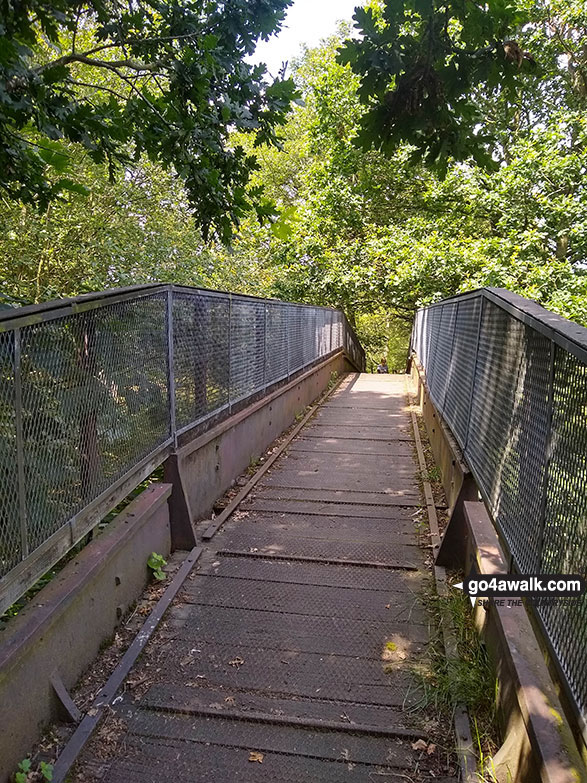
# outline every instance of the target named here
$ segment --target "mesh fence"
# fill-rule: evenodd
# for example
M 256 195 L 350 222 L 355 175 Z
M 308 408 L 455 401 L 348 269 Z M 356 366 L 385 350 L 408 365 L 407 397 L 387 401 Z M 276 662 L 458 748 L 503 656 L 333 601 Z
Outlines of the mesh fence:
M 173 354 L 176 414 L 176 425 L 179 430 L 213 413 L 226 409 L 230 398 L 230 303 L 227 298 L 204 293 L 181 293 L 175 292 L 173 296 Z
M 154 286 L 47 305 L 10 311 L 0 321 L 0 580 L 60 530 L 64 532 L 75 516 L 88 509 L 147 460 L 154 459 L 179 434 L 211 417 L 230 413 L 231 406 L 263 391 L 345 345 L 361 367 L 364 354 L 343 314 L 333 310 L 171 286 Z M 0 582 L 0 611 L 6 607 Z M 39 569 L 50 567 L 46 559 L 40 559 Z
M 22 328 L 20 365 L 27 534 L 29 551 L 33 550 L 68 520 L 170 436 L 166 341 L 166 299 L 164 294 L 157 294 Z
M 23 556 L 19 516 L 19 486 L 17 464 L 17 430 L 15 404 L 15 354 L 14 333 L 0 334 L 0 469 L 1 473 L 0 488 L 0 567 L 4 573 L 17 564 Z
M 587 554 L 587 331 L 514 294 L 496 289 L 485 289 L 417 311 L 412 338 L 412 349 L 425 372 L 430 397 L 457 439 L 518 571 L 523 573 L 586 574 Z M 583 598 L 565 603 L 561 601 L 539 604 L 536 610 L 578 710 L 583 727 L 587 718 L 587 601 Z

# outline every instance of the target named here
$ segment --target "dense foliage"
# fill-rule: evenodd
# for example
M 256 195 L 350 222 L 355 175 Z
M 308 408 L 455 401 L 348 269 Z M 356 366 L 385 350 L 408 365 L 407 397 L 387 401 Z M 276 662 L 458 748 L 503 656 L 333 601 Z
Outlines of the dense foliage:
M 469 0 L 395 0 L 390 4 L 373 0 L 357 16 L 358 29 L 346 27 L 317 49 L 306 51 L 294 67 L 294 80 L 301 96 L 278 131 L 280 145 L 269 144 L 261 128 L 227 119 L 221 134 L 230 133 L 222 149 L 250 162 L 249 189 L 277 207 L 278 216 L 261 224 L 255 211 L 244 214 L 229 185 L 222 179 L 223 204 L 241 224 L 231 244 L 205 241 L 200 228 L 211 217 L 194 205 L 181 170 L 179 180 L 160 157 L 144 155 L 124 163 L 124 176 L 110 184 L 108 169 L 78 143 L 58 141 L 66 149 L 72 178 L 88 196 L 71 192 L 43 213 L 17 199 L 5 200 L 0 216 L 0 269 L 5 294 L 29 301 L 121 284 L 159 280 L 207 285 L 343 307 L 371 349 L 371 361 L 388 352 L 391 367 L 401 368 L 414 308 L 462 290 L 485 285 L 504 286 L 533 298 L 556 311 L 587 324 L 587 46 L 587 9 L 578 0 L 520 0 L 506 5 L 494 0 L 482 8 Z M 439 86 L 434 96 L 415 89 L 407 115 L 392 99 L 426 52 L 432 35 L 435 53 L 428 64 Z M 278 21 L 277 3 L 246 3 L 248 8 L 273 8 L 272 24 Z M 220 56 L 215 45 L 209 56 Z
M 400 141 L 386 149 L 365 146 L 362 132 L 373 103 L 361 93 L 362 77 L 341 61 L 339 37 L 304 55 L 295 74 L 305 102 L 295 109 L 285 130 L 284 151 L 262 150 L 259 177 L 281 208 L 281 217 L 271 230 L 247 223 L 235 246 L 243 258 L 254 254 L 275 271 L 274 288 L 279 295 L 343 306 L 373 349 L 372 359 L 385 347 L 384 335 L 396 342 L 399 323 L 390 328 L 389 313 L 408 324 L 416 307 L 457 292 L 484 285 L 502 286 L 520 292 L 569 317 L 587 323 L 585 260 L 587 256 L 587 126 L 586 117 L 587 52 L 580 45 L 587 37 L 587 15 L 582 8 L 563 2 L 536 7 L 536 20 L 517 31 L 521 46 L 536 52 L 539 78 L 532 72 L 517 81 L 515 97 L 502 86 L 479 85 L 475 99 L 497 145 L 496 166 L 479 165 L 474 159 L 450 160 L 445 172 L 415 160 L 415 144 Z
M 481 5 L 473 1 L 455 0 L 387 0 L 383 5 L 357 9 L 355 17 L 362 38 L 348 40 L 341 49 L 340 61 L 351 65 L 354 72 L 361 76 L 359 95 L 368 108 L 361 120 L 360 141 L 366 148 L 374 144 L 387 151 L 394 151 L 402 141 L 412 144 L 416 153 L 445 173 L 450 158 L 461 161 L 471 158 L 484 167 L 496 167 L 491 154 L 496 142 L 478 94 L 495 89 L 511 100 L 523 84 L 521 77 L 530 65 L 535 70 L 536 61 L 531 53 L 522 49 L 515 36 L 530 16 L 521 5 L 500 0 L 489 0 Z
M 157 165 L 146 161 L 125 170 L 125 175 L 112 184 L 104 167 L 94 163 L 78 151 L 71 149 L 77 183 L 88 190 L 88 195 L 71 194 L 66 198 L 55 200 L 43 212 L 30 205 L 5 201 L 0 210 L 0 302 L 16 304 L 41 301 L 102 289 L 157 281 L 259 292 L 263 275 L 254 257 L 245 260 L 237 267 L 229 256 L 221 263 L 211 243 L 206 243 L 194 222 L 193 214 L 180 181 Z
M 228 141 L 232 129 L 255 131 L 257 143 L 275 142 L 275 126 L 282 123 L 293 93 L 292 81 L 279 79 L 268 85 L 263 78 L 264 69 L 245 62 L 260 37 L 264 38 L 277 29 L 291 0 L 230 0 L 220 3 L 195 0 L 180 3 L 152 1 L 128 5 L 106 0 L 72 3 L 67 0 L 29 0 L 0 6 L 0 186 L 12 198 L 44 207 L 65 191 L 84 192 L 74 173 L 75 159 L 65 141 L 79 145 L 93 162 L 106 165 L 112 180 L 119 168 L 146 157 L 167 169 L 172 167 L 182 180 L 196 222 L 206 234 L 212 227 L 227 239 L 233 222 L 253 205 L 262 217 L 270 210 L 257 191 L 247 190 L 249 176 L 255 159 Z

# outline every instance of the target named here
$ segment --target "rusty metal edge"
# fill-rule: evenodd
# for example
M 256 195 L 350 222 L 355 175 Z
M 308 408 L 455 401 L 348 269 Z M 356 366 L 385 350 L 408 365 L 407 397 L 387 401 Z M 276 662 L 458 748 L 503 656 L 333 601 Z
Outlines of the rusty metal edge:
M 476 758 L 468 713 L 464 705 L 459 704 L 455 706 L 453 718 L 456 741 L 456 747 L 461 774 L 461 780 L 465 783 L 477 783 L 478 779 Z M 409 388 L 408 376 L 406 376 L 406 391 L 410 407 L 410 412 L 418 460 L 423 486 L 430 529 L 433 552 L 437 552 L 440 545 L 440 536 L 436 508 L 430 483 L 426 477 L 426 464 L 411 392 Z M 449 622 L 442 622 L 442 632 L 446 658 L 454 658 L 458 657 L 454 635 Z M 433 573 L 437 592 L 439 596 L 448 596 L 448 587 L 445 568 L 434 564 Z
M 105 710 L 110 704 L 161 620 L 165 612 L 177 594 L 191 570 L 203 552 L 203 547 L 196 547 L 191 550 L 177 573 L 161 597 L 120 661 L 95 699 L 92 705 L 59 755 L 53 768 L 53 783 L 62 783 L 98 724 Z
M 333 731 L 344 733 L 359 734 L 389 738 L 416 739 L 422 736 L 421 730 L 404 728 L 387 728 L 375 725 L 356 723 L 346 723 L 329 720 L 304 718 L 251 711 L 245 713 L 233 710 L 214 710 L 196 706 L 192 707 L 169 707 L 162 705 L 148 706 L 149 711 L 154 712 L 187 715 L 202 716 L 214 720 L 220 720 L 229 719 L 244 722 L 291 727 Z
M 353 567 L 360 567 L 374 569 L 378 569 L 418 571 L 420 569 L 416 565 L 404 563 L 391 563 L 380 561 L 369 561 L 345 560 L 340 558 L 303 556 L 297 555 L 276 554 L 257 552 L 252 552 L 245 550 L 236 550 L 224 549 L 217 552 L 217 556 L 233 558 L 245 558 L 278 561 L 299 562 L 312 564 L 333 565 L 339 565 Z
M 211 525 L 210 524 L 202 535 L 202 539 L 207 541 L 211 539 L 224 523 L 234 512 L 245 498 L 252 490 L 263 476 L 282 454 L 318 409 L 333 393 L 347 376 L 343 375 L 330 389 L 326 391 L 312 407 L 290 434 L 287 438 L 226 507 Z

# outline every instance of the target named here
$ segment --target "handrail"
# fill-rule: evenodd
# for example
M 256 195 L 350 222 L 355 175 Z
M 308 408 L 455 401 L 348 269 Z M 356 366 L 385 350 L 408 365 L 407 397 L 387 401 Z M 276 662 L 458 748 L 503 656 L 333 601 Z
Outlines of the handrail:
M 344 350 L 358 369 L 364 369 L 364 352 L 344 313 L 335 309 L 170 284 L 149 284 L 98 292 L 0 312 L 0 583 L 0 613 L 16 599 L 170 454 L 178 439 L 197 427 L 201 430 L 338 351 Z
M 485 298 L 493 302 L 517 319 L 533 328 L 551 339 L 562 347 L 571 352 L 583 361 L 587 361 L 587 328 L 553 312 L 548 310 L 536 302 L 506 289 L 491 287 L 485 287 L 453 296 L 419 309 L 424 310 L 442 306 L 449 303 L 460 302 L 477 297 L 482 293 Z
M 587 329 L 547 310 L 532 301 L 504 289 L 483 288 L 446 299 L 419 310 L 415 317 L 410 349 L 412 357 L 423 368 L 430 398 L 455 438 L 474 477 L 514 568 L 521 573 L 586 573 L 587 554 Z M 583 597 L 565 605 L 549 603 L 536 606 L 534 612 L 577 719 L 577 724 L 587 740 L 587 600 Z

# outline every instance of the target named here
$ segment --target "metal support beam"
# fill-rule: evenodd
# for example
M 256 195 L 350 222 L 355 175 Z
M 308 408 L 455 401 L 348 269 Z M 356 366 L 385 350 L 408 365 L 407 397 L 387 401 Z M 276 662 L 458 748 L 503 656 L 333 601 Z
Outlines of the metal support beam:
M 57 759 L 53 769 L 53 783 L 63 783 L 69 771 L 100 721 L 105 710 L 109 707 L 117 692 L 130 672 L 134 664 L 160 622 L 165 612 L 175 597 L 203 551 L 201 548 L 194 548 L 189 554 L 170 584 L 165 591 L 132 643 L 95 699 L 91 708 L 83 719 Z

